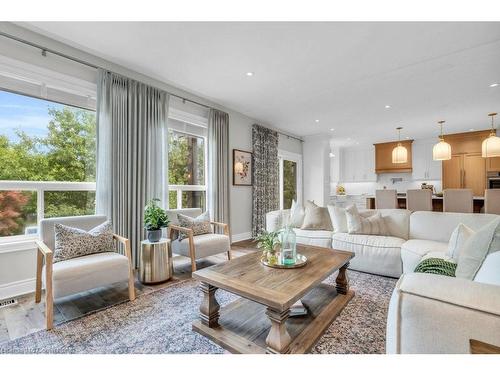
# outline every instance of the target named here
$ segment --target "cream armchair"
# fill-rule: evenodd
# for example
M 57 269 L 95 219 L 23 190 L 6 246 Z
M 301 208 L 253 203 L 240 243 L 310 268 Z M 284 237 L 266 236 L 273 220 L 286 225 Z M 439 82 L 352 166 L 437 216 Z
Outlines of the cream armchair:
M 177 213 L 192 217 L 196 217 L 202 214 L 202 210 L 198 208 L 189 209 L 167 210 L 167 214 L 171 222 L 169 226 L 169 236 L 171 240 L 172 252 L 176 254 L 191 258 L 191 264 L 192 272 L 196 271 L 196 260 L 222 253 L 227 253 L 228 259 L 231 260 L 230 237 L 228 224 L 211 221 L 214 228 L 214 232 L 216 228 L 221 228 L 223 233 L 212 233 L 194 236 L 192 230 L 178 226 Z M 188 237 L 180 241 L 177 237 L 179 232 L 185 233 Z
M 42 283 L 45 287 L 46 311 L 46 327 L 50 330 L 53 326 L 53 304 L 55 299 L 118 282 L 128 282 L 129 298 L 132 302 L 135 298 L 134 279 L 131 252 L 129 240 L 117 235 L 113 235 L 116 242 L 123 245 L 124 255 L 114 252 L 109 252 L 93 254 L 53 263 L 53 250 L 55 243 L 54 225 L 58 223 L 84 230 L 89 230 L 106 221 L 106 216 L 102 215 L 68 217 L 45 219 L 40 221 L 40 240 L 36 241 L 37 249 L 37 260 L 36 281 L 35 302 L 39 303 L 41 299 Z

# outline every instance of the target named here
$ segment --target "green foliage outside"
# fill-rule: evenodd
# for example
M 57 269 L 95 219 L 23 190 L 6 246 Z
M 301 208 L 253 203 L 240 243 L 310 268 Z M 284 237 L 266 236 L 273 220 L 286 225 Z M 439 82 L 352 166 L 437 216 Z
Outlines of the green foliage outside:
M 292 200 L 297 198 L 297 166 L 296 162 L 287 160 L 283 160 L 283 208 L 287 209 L 291 208 Z
M 47 127 L 48 131 L 47 135 L 42 137 L 31 136 L 20 130 L 16 131 L 18 139 L 14 141 L 10 140 L 4 135 L 0 135 L 0 180 L 37 181 L 58 181 L 91 182 L 95 181 L 96 153 L 96 120 L 94 112 L 70 107 L 65 107 L 61 109 L 49 108 L 50 121 Z M 82 191 L 72 192 L 58 192 L 45 192 L 44 200 L 45 210 L 45 217 L 91 214 L 95 211 L 95 193 Z M 15 195 L 10 194 L 8 201 L 1 204 L 8 204 L 10 214 L 8 222 L 4 217 L 0 216 L 0 235 L 14 235 L 24 233 L 24 227 L 30 225 L 36 225 L 36 193 L 24 191 Z

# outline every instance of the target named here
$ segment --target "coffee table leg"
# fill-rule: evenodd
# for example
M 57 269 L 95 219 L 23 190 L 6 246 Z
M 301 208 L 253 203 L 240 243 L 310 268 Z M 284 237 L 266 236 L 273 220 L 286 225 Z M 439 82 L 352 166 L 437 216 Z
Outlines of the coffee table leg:
M 349 265 L 349 263 L 347 263 L 339 269 L 339 271 L 338 275 L 336 279 L 336 289 L 339 294 L 347 294 L 347 293 L 349 289 L 349 280 L 346 272 Z
M 266 313 L 271 321 L 271 328 L 269 333 L 266 339 L 267 349 L 267 353 L 273 353 L 277 354 L 282 353 L 286 353 L 289 345 L 291 341 L 291 338 L 286 328 L 285 322 L 289 315 L 290 310 L 280 311 L 274 310 L 268 307 Z
M 203 324 L 211 328 L 215 328 L 219 326 L 218 322 L 220 306 L 215 297 L 215 293 L 218 288 L 206 283 L 202 282 L 200 286 L 200 289 L 203 293 L 204 298 L 200 306 L 200 317 L 202 324 Z

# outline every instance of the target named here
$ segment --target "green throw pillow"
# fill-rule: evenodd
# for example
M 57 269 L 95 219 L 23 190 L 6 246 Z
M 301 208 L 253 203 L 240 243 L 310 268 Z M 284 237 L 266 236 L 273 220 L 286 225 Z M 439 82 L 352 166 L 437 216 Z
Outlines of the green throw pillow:
M 450 262 L 440 258 L 429 258 L 420 262 L 416 267 L 414 272 L 425 273 L 429 273 L 447 276 L 455 277 L 455 272 L 457 265 L 456 263 Z

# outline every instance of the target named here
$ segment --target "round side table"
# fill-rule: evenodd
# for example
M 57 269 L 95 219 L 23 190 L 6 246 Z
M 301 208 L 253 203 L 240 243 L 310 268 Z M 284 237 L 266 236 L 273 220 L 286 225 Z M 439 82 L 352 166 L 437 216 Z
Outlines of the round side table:
M 139 282 L 146 284 L 159 283 L 169 280 L 173 275 L 173 266 L 172 253 L 169 239 L 162 238 L 159 242 L 150 242 L 148 239 L 141 242 L 139 257 Z

